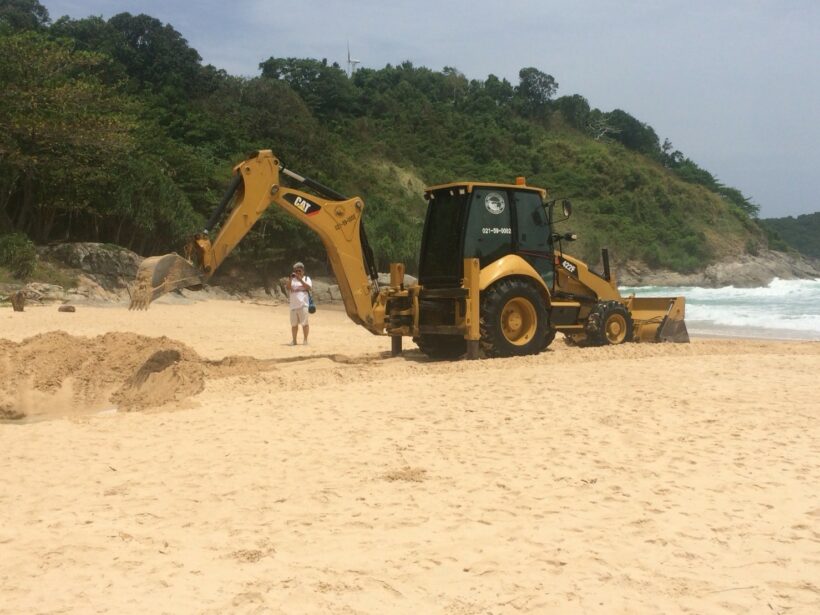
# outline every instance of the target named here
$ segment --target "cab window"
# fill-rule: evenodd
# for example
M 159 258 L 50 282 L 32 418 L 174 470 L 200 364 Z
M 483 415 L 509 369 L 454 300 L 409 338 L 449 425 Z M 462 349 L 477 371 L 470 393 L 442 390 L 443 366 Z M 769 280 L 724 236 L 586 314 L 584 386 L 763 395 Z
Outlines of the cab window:
M 459 252 L 460 246 L 462 223 L 469 198 L 464 189 L 437 190 L 429 202 L 420 258 L 420 279 L 427 284 L 443 283 L 454 284 L 462 274 L 462 258 Z
M 526 191 L 515 192 L 515 228 L 518 254 L 531 265 L 539 274 L 549 289 L 552 285 L 554 280 L 554 273 L 552 255 L 552 242 L 547 214 L 540 197 L 537 193 Z
M 503 256 L 511 252 L 512 238 L 511 207 L 508 191 L 490 188 L 476 188 L 473 192 L 466 229 L 464 257 L 469 258 L 478 257 L 482 268 Z
M 551 251 L 549 226 L 546 213 L 540 197 L 537 193 L 521 191 L 515 194 L 517 238 L 519 250 L 535 252 L 546 255 Z

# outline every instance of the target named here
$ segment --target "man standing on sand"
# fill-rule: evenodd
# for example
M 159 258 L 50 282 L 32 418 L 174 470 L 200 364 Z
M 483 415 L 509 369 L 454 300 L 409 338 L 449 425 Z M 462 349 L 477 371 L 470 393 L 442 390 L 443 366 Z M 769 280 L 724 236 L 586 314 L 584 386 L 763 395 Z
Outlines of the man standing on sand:
M 301 325 L 303 332 L 303 341 L 304 345 L 308 345 L 309 325 L 308 316 L 309 294 L 312 287 L 312 281 L 304 272 L 304 265 L 300 262 L 296 262 L 293 266 L 293 270 L 286 286 L 289 296 L 290 318 L 292 334 L 292 341 L 290 345 L 297 345 L 298 326 Z

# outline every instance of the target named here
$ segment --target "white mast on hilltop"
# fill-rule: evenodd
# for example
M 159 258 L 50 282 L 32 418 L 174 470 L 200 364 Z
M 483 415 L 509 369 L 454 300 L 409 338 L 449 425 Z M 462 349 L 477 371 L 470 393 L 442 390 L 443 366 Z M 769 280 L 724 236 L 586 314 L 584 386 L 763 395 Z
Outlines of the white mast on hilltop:
M 352 73 L 355 71 L 356 65 L 360 63 L 360 61 L 356 59 L 351 58 L 350 51 L 349 41 L 348 40 L 347 49 L 347 58 L 348 72 L 349 76 L 352 76 Z

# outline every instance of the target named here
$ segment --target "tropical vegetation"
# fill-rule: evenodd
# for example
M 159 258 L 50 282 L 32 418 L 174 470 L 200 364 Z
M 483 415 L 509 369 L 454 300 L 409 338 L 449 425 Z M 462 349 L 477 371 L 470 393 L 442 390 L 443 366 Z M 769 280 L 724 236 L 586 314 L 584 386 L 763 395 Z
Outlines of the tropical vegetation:
M 472 80 L 451 66 L 437 71 L 407 63 L 360 69 L 349 75 L 336 63 L 308 58 L 260 58 L 259 77 L 236 77 L 207 64 L 174 27 L 147 15 L 118 14 L 111 18 L 55 19 L 38 0 L 0 0 L 0 233 L 10 236 L 3 245 L 89 240 L 119 244 L 143 254 L 162 253 L 178 247 L 203 224 L 228 182 L 231 166 L 255 149 L 271 149 L 290 167 L 344 193 L 365 199 L 367 231 L 381 268 L 396 259 L 414 269 L 425 208 L 424 185 L 466 179 L 508 182 L 523 174 L 530 184 L 547 187 L 553 197 L 573 199 L 575 215 L 567 227 L 582 236 L 576 251 L 593 260 L 601 245 L 608 245 L 618 260 L 632 259 L 679 271 L 692 271 L 718 258 L 767 246 L 767 237 L 756 220 L 759 208 L 736 188 L 728 187 L 627 111 L 595 109 L 579 94 L 560 96 L 557 79 L 537 67 L 523 67 L 516 84 L 494 75 Z M 268 211 L 234 257 L 252 268 L 267 269 L 286 259 L 323 254 L 316 236 L 280 212 Z
M 770 235 L 770 243 L 776 243 L 781 246 L 788 246 L 809 257 L 820 259 L 820 211 L 815 213 L 777 218 L 770 218 L 761 220 L 761 224 Z

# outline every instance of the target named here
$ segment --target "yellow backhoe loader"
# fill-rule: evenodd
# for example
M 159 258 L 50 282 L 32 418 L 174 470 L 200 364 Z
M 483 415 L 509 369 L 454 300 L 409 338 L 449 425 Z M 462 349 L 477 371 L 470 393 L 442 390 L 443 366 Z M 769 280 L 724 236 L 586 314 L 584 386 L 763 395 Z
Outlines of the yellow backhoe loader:
M 584 263 L 563 252 L 562 243 L 576 238 L 570 233 L 556 233 L 553 226 L 571 216 L 570 202 L 549 200 L 545 189 L 529 186 L 522 177 L 513 184 L 458 182 L 428 187 L 425 192 L 428 205 L 420 252 L 418 285 L 404 285 L 404 264 L 390 264 L 390 285 L 379 287 L 377 268 L 363 226 L 364 201 L 357 197 L 348 198 L 319 183 L 287 169 L 270 150 L 261 150 L 234 167 L 232 183 L 202 232 L 196 235 L 186 249 L 185 258 L 176 254 L 147 258 L 141 264 L 132 292 L 131 309 L 146 309 L 151 301 L 169 291 L 185 288 L 201 288 L 269 206 L 276 205 L 314 230 L 321 237 L 337 281 L 348 317 L 374 334 L 391 336 L 393 355 L 401 353 L 402 337 L 412 337 L 422 351 L 432 358 L 477 358 L 482 350 L 489 357 L 535 354 L 547 348 L 560 330 L 570 342 L 581 345 L 618 344 L 629 341 L 689 341 L 684 321 L 684 297 L 652 298 L 621 297 L 610 269 L 607 251 L 602 251 L 604 271 L 596 274 Z M 218 227 L 217 237 L 212 241 L 209 234 Z

